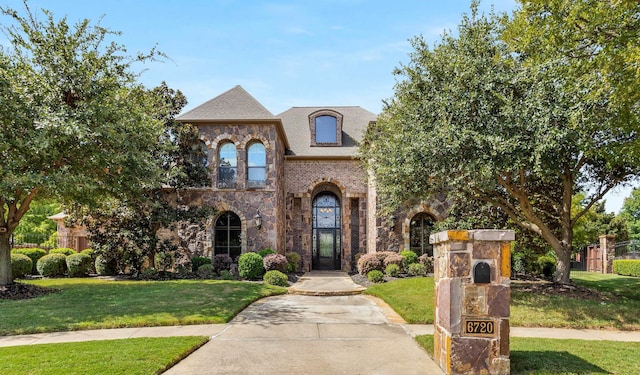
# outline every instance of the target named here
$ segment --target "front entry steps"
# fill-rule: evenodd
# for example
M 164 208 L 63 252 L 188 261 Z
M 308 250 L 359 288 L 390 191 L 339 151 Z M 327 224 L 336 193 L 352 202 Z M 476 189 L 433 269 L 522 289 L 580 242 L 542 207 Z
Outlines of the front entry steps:
M 290 294 L 313 296 L 340 296 L 361 294 L 366 288 L 354 283 L 350 276 L 346 272 L 338 271 L 313 271 L 304 274 L 299 280 L 287 289 Z

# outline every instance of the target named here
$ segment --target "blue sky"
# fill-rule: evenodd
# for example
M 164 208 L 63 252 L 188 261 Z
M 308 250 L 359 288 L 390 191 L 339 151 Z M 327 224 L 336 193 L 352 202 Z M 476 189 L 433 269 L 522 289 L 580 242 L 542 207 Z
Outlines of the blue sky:
M 32 10 L 43 8 L 51 10 L 57 18 L 66 16 L 71 23 L 86 18 L 123 34 L 116 40 L 126 46 L 131 54 L 147 51 L 154 46 L 169 56 L 169 60 L 140 66 L 142 82 L 150 88 L 165 80 L 171 88 L 182 90 L 189 101 L 186 111 L 237 85 L 241 85 L 275 115 L 293 106 L 358 105 L 377 114 L 382 110 L 382 100 L 392 96 L 394 82 L 393 69 L 407 60 L 412 49 L 408 39 L 421 34 L 432 44 L 439 39 L 443 31 L 455 29 L 463 13 L 468 12 L 470 0 L 405 0 L 401 1 L 351 0 L 280 1 L 230 0 L 167 1 L 163 0 L 29 0 Z M 516 0 L 489 0 L 481 2 L 481 9 L 512 12 L 516 6 Z M 607 210 L 617 212 L 629 190 L 625 189 L 607 199 Z M 22 0 L 0 0 L 0 4 L 23 10 Z M 0 34 L 0 43 L 7 43 Z

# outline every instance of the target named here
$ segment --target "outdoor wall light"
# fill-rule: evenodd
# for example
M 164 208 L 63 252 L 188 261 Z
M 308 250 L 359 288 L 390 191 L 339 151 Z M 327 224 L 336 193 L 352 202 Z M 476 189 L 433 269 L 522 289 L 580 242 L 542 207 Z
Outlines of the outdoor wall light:
M 390 222 L 390 228 L 393 229 L 394 229 L 397 221 L 397 217 L 394 215 L 393 215 L 389 218 Z
M 256 228 L 259 230 L 261 229 L 262 223 L 262 218 L 259 212 L 255 215 L 254 219 Z

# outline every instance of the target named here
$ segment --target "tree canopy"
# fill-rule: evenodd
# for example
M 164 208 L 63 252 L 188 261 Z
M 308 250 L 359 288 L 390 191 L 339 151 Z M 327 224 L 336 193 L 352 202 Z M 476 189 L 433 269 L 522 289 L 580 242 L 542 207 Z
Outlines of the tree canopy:
M 542 238 L 555 250 L 558 260 L 555 281 L 568 282 L 573 230 L 575 223 L 614 186 L 635 179 L 640 172 L 638 131 L 638 102 L 615 101 L 621 83 L 629 83 L 635 71 L 625 68 L 639 60 L 630 61 L 610 75 L 622 75 L 605 91 L 598 83 L 615 64 L 595 63 L 608 55 L 628 55 L 615 49 L 596 48 L 595 54 L 570 55 L 570 41 L 556 40 L 557 35 L 547 31 L 555 27 L 562 28 L 563 9 L 575 7 L 585 9 L 597 2 L 536 1 L 526 2 L 512 17 L 478 14 L 477 3 L 472 3 L 471 15 L 464 15 L 456 34 L 447 33 L 431 48 L 421 35 L 413 39 L 409 63 L 396 69 L 397 81 L 393 98 L 387 101 L 377 123 L 368 129 L 361 147 L 361 154 L 377 185 L 383 213 L 446 190 L 450 199 L 458 202 L 481 201 L 497 208 L 523 229 L 531 231 Z M 572 197 L 576 191 L 589 191 L 581 210 L 572 214 Z M 638 13 L 638 6 L 621 15 L 600 11 L 599 16 L 634 18 Z M 640 46 L 640 34 L 635 39 L 627 38 L 630 47 Z M 640 81 L 635 81 L 635 89 L 640 91 Z M 587 41 L 597 47 L 600 40 Z M 545 4 L 529 8 L 528 3 Z M 587 23 L 593 17 L 586 11 Z M 640 33 L 639 27 L 628 33 Z M 554 43 L 567 48 L 555 48 Z
M 137 80 L 139 75 L 134 69 L 136 63 L 156 58 L 159 54 L 153 49 L 148 53 L 129 57 L 124 46 L 113 41 L 119 34 L 85 19 L 71 26 L 65 18 L 56 21 L 52 13 L 43 9 L 44 20 L 40 20 L 25 4 L 25 12 L 0 7 L 0 14 L 4 19 L 2 27 L 11 44 L 0 49 L 0 154 L 3 160 L 0 166 L 0 286 L 11 282 L 9 238 L 36 196 L 54 197 L 61 202 L 95 205 L 106 197 L 121 197 L 137 193 L 139 187 L 158 185 L 163 172 L 154 159 L 164 142 L 162 136 L 163 124 L 155 110 L 155 98 Z

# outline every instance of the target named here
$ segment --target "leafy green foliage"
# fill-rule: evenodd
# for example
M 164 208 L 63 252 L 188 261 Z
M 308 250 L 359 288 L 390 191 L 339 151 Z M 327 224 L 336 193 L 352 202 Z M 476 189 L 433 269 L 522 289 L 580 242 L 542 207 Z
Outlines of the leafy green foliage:
M 400 254 L 403 258 L 403 268 L 407 271 L 410 265 L 415 263 L 418 261 L 418 257 L 416 253 L 410 250 L 402 250 Z
M 39 274 L 44 277 L 49 277 L 64 276 L 67 270 L 66 267 L 66 256 L 63 254 L 48 254 L 39 259 L 36 267 Z
M 55 248 L 50 250 L 49 249 L 49 254 L 62 254 L 66 256 L 67 256 L 78 253 L 74 249 L 68 248 Z
M 549 278 L 554 274 L 556 267 L 556 260 L 554 256 L 548 255 L 542 255 L 537 259 L 536 264 L 537 268 L 536 269 L 537 273 Z
M 288 263 L 287 264 L 286 272 L 289 273 L 294 273 L 298 270 L 301 258 L 299 254 L 294 252 L 290 252 L 285 254 Z
M 57 202 L 51 199 L 44 199 L 40 198 L 33 201 L 30 205 L 29 211 L 25 214 L 14 232 L 14 237 L 17 243 L 35 243 L 43 247 L 47 239 L 56 232 L 57 228 L 56 223 L 47 217 L 57 214 L 62 211 L 61 205 Z
M 232 258 L 229 255 L 225 254 L 218 254 L 213 257 L 213 260 L 212 264 L 216 273 L 220 273 L 222 271 L 226 270 L 230 270 L 231 266 L 233 262 Z
M 27 255 L 16 253 L 11 253 L 11 260 L 12 274 L 13 278 L 21 278 L 31 273 L 33 265 L 32 261 Z
M 268 248 L 258 251 L 258 253 L 259 255 L 264 258 L 267 255 L 272 254 L 276 254 L 276 253 L 273 249 L 269 248 Z
M 381 271 L 377 270 L 373 270 L 367 273 L 367 279 L 372 282 L 377 283 L 383 282 L 384 280 L 384 275 Z
M 212 262 L 211 258 L 207 257 L 206 257 L 195 256 L 191 258 L 192 270 L 195 272 L 197 272 L 200 266 L 207 264 L 211 264 Z
M 613 272 L 619 275 L 627 276 L 640 277 L 640 260 L 634 260 L 613 260 Z
M 407 274 L 410 276 L 425 276 L 426 274 L 426 270 L 424 265 L 420 263 L 413 263 L 408 266 L 407 270 Z
M 626 241 L 629 239 L 626 220 L 621 216 L 617 216 L 613 213 L 606 213 L 604 200 L 596 203 L 581 217 L 576 222 L 573 229 L 573 238 L 574 244 L 583 245 L 599 243 L 599 236 L 604 235 L 614 235 L 617 242 Z M 584 209 L 584 193 L 576 193 L 572 200 L 572 211 L 574 214 Z
M 84 253 L 74 253 L 66 257 L 66 263 L 69 277 L 81 277 L 86 276 L 92 271 L 94 262 L 90 256 Z
M 216 274 L 214 266 L 211 264 L 204 264 L 199 267 L 198 266 L 197 273 L 198 277 L 202 279 L 210 279 L 214 278 Z
M 27 255 L 32 261 L 33 265 L 31 272 L 34 275 L 38 273 L 36 267 L 37 261 L 48 253 L 44 249 L 36 248 L 18 248 L 12 250 L 12 253 L 21 254 Z
M 95 262 L 95 269 L 97 274 L 101 276 L 113 276 L 117 274 L 117 264 L 116 260 L 112 259 L 108 259 L 101 255 L 97 255 Z
M 433 257 L 431 257 L 427 254 L 424 254 L 419 257 L 418 258 L 418 262 L 424 266 L 426 274 L 427 273 L 433 273 L 434 271 Z
M 385 269 L 385 274 L 388 276 L 393 277 L 397 277 L 400 272 L 400 266 L 397 264 L 394 263 L 387 265 Z
M 620 216 L 626 221 L 630 239 L 640 239 L 640 188 L 635 188 L 631 193 L 629 197 L 625 198 L 620 214 Z
M 265 272 L 263 264 L 263 258 L 257 253 L 251 252 L 241 254 L 238 260 L 238 268 L 239 276 L 246 279 L 257 279 L 261 277 Z
M 288 279 L 286 275 L 280 271 L 276 270 L 269 270 L 263 275 L 263 280 L 265 284 L 277 286 L 286 287 L 288 286 Z

